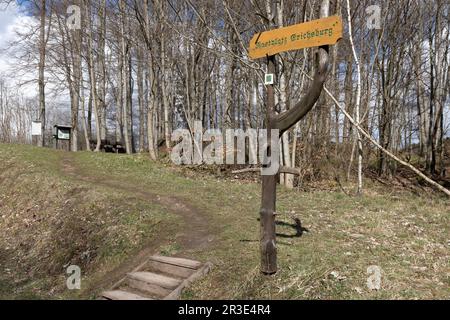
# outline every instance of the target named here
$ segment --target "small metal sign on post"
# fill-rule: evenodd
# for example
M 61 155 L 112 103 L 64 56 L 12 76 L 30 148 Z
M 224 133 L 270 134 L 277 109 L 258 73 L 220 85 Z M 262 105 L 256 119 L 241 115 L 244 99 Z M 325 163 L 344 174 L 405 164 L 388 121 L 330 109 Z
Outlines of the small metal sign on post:
M 274 74 L 270 73 L 271 74 L 265 74 L 265 85 L 270 85 L 274 84 Z

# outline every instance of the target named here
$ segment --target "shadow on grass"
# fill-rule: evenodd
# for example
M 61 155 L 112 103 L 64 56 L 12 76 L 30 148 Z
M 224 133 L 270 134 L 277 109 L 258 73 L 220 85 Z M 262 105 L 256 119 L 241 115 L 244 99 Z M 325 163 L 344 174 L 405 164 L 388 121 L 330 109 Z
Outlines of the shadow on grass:
M 296 218 L 293 219 L 294 223 L 290 223 L 282 221 L 277 221 L 275 222 L 277 226 L 288 227 L 289 227 L 295 230 L 295 234 L 276 233 L 276 236 L 280 238 L 290 239 L 294 238 L 298 238 L 302 237 L 305 232 L 309 232 L 309 230 L 308 229 L 303 227 L 300 219 Z M 259 240 L 242 239 L 240 242 L 259 242 Z M 257 220 L 260 221 L 259 217 Z M 284 243 L 279 243 L 282 244 Z
M 276 236 L 282 238 L 299 238 L 303 236 L 304 232 L 309 232 L 309 230 L 308 229 L 303 227 L 300 219 L 296 218 L 295 218 L 293 223 L 289 223 L 282 221 L 276 221 L 276 225 L 279 226 L 284 226 L 293 228 L 296 232 L 295 234 L 289 235 L 281 233 L 277 233 Z

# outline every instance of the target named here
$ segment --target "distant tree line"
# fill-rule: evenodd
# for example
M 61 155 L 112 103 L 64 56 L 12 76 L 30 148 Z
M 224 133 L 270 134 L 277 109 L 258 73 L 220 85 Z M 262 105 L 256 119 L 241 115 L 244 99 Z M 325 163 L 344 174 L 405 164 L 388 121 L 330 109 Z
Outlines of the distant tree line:
M 73 127 L 72 150 L 101 150 L 102 142 L 111 141 L 122 144 L 128 153 L 147 152 L 154 161 L 159 157 L 160 146 L 171 148 L 171 132 L 181 126 L 193 131 L 195 121 L 202 121 L 204 128 L 260 128 L 264 126 L 266 103 L 263 78 L 266 67 L 266 60 L 250 61 L 246 50 L 253 34 L 269 29 L 303 22 L 319 18 L 320 0 L 133 0 L 33 0 L 26 2 L 25 9 L 37 22 L 10 47 L 18 62 L 16 72 L 28 70 L 35 73 L 40 96 L 35 104 L 20 98 L 17 87 L 8 89 L 0 84 L 0 141 L 26 141 L 32 116 L 43 120 L 43 129 L 49 132 L 54 123 L 46 103 L 51 92 L 66 92 L 70 98 L 70 112 L 64 118 Z M 368 0 L 350 1 L 354 53 L 348 34 L 347 4 L 345 0 L 331 1 L 330 12 L 343 17 L 345 28 L 344 37 L 330 52 L 330 73 L 326 86 L 351 115 L 358 115 L 359 122 L 385 149 L 398 154 L 409 161 L 416 157 L 430 175 L 444 175 L 446 157 L 444 143 L 448 133 L 450 52 L 449 17 L 450 6 L 448 1 L 405 0 L 399 1 L 379 0 L 376 4 L 381 8 L 380 29 L 369 29 L 367 7 L 375 3 Z M 282 138 L 282 165 L 300 169 L 299 184 L 304 179 L 330 175 L 330 171 L 345 172 L 348 179 L 356 172 L 358 154 L 362 152 L 362 168 L 375 170 L 380 175 L 394 175 L 398 166 L 364 139 L 359 147 L 357 131 L 328 95 L 322 94 L 313 111 Z M 310 81 L 306 75 L 313 74 L 316 48 L 278 54 L 276 66 L 276 104 L 278 112 L 287 111 L 306 90 Z M 81 28 L 73 30 L 67 23 L 67 8 L 76 4 L 81 10 Z M 281 175 L 282 183 L 291 188 L 296 181 L 292 174 Z M 41 144 L 51 145 L 48 137 Z

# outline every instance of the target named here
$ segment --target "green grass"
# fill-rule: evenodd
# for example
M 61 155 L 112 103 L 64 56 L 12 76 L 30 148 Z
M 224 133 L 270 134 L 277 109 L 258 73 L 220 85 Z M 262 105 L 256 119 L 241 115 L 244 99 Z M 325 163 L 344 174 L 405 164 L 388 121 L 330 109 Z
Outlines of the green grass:
M 5 283 L 0 291 L 0 297 L 4 298 L 39 297 L 44 298 L 83 297 L 95 289 L 91 284 L 134 255 L 148 243 L 171 240 L 170 235 L 177 227 L 179 219 L 160 205 L 137 198 L 132 194 L 125 193 L 103 186 L 76 180 L 62 172 L 63 153 L 48 150 L 22 146 L 0 145 L 0 226 L 2 230 L 0 237 L 0 264 L 10 271 L 0 275 L 0 282 Z M 65 287 L 65 267 L 72 264 L 79 265 L 82 269 L 85 292 L 67 291 Z
M 368 184 L 365 196 L 350 197 L 340 192 L 321 191 L 305 192 L 280 188 L 278 192 L 278 221 L 291 224 L 293 217 L 299 218 L 307 230 L 301 237 L 293 237 L 297 232 L 288 225 L 278 225 L 277 232 L 285 236 L 278 236 L 278 259 L 280 271 L 274 276 L 266 277 L 259 274 L 259 228 L 258 215 L 260 199 L 260 188 L 258 184 L 220 179 L 211 176 L 201 175 L 166 164 L 151 162 L 143 155 L 132 156 L 88 153 L 69 154 L 72 163 L 81 173 L 99 180 L 110 179 L 121 180 L 153 193 L 171 195 L 193 205 L 206 214 L 214 238 L 208 250 L 193 250 L 184 254 L 203 261 L 210 260 L 214 265 L 212 272 L 202 280 L 197 282 L 186 291 L 184 297 L 189 299 L 258 298 L 287 299 L 403 299 L 450 298 L 450 202 L 439 194 L 418 196 L 405 191 Z M 123 195 L 99 184 L 74 181 L 61 173 L 60 164 L 68 154 L 28 147 L 0 145 L 0 161 L 22 166 L 15 174 L 26 171 L 28 186 L 20 185 L 13 189 L 0 187 L 11 196 L 3 199 L 9 214 L 13 214 L 12 208 L 17 204 L 23 209 L 23 202 L 44 201 L 45 195 L 39 192 L 27 198 L 30 179 L 44 179 L 47 193 L 52 183 L 61 187 L 64 191 L 52 193 L 50 207 L 58 207 L 77 185 L 79 194 L 71 197 L 74 208 L 94 220 L 85 227 L 96 231 L 82 243 L 96 243 L 99 259 L 90 264 L 88 270 L 94 278 L 99 278 L 114 266 L 131 257 L 133 251 L 145 243 L 142 237 L 133 238 L 139 231 L 155 236 L 175 233 L 186 226 L 159 206 L 137 201 L 122 202 Z M 367 268 L 373 264 L 382 268 L 382 290 L 372 291 L 367 288 Z M 180 245 L 172 238 L 160 245 L 160 252 L 167 254 L 180 253 Z M 108 210 L 113 217 L 100 224 L 96 217 L 105 215 Z M 45 297 L 47 285 L 38 284 L 38 296 Z M 92 292 L 88 290 L 79 294 L 80 298 L 92 297 Z M 53 255 L 47 259 L 55 259 L 60 263 L 66 260 Z M 112 227 L 119 228 L 112 235 L 105 237 Z M 96 194 L 93 199 L 84 197 L 93 190 Z M 55 272 L 51 277 L 61 280 L 62 274 Z M 61 291 L 57 297 L 66 298 L 68 294 Z M 35 257 L 28 257 L 30 263 L 36 263 Z M 160 220 L 159 224 L 152 228 L 152 223 Z M 72 246 L 67 244 L 60 247 L 66 249 Z M 48 275 L 44 269 L 40 276 Z M 11 177 L 5 181 L 10 185 Z M 48 213 L 57 215 L 56 210 Z

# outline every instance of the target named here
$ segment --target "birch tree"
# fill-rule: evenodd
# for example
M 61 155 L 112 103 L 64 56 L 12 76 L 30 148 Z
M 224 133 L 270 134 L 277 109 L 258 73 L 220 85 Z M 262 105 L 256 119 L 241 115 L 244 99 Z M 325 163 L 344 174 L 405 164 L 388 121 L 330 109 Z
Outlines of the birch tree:
M 352 50 L 353 58 L 355 62 L 356 67 L 357 81 L 357 87 L 355 107 L 355 121 L 360 125 L 360 112 L 361 90 L 361 70 L 358 57 L 354 43 L 353 39 L 352 26 L 352 18 L 351 13 L 350 2 L 351 1 L 347 0 L 347 12 L 348 20 L 349 38 Z M 362 142 L 360 132 L 356 129 L 356 136 L 358 149 L 357 153 L 358 163 L 358 170 L 357 168 L 358 176 L 358 180 L 357 193 L 362 194 L 363 183 L 362 178 L 362 152 L 363 154 L 362 146 Z

